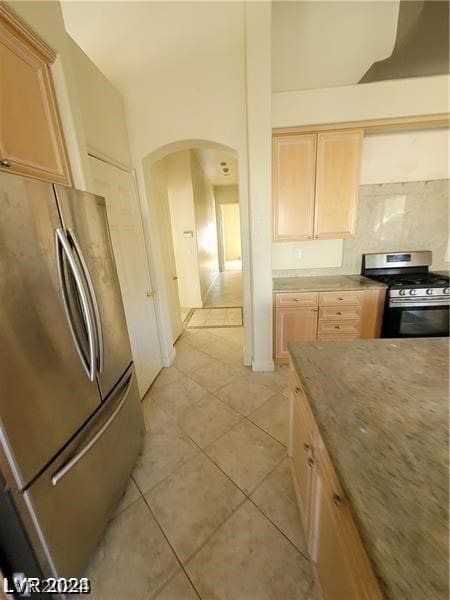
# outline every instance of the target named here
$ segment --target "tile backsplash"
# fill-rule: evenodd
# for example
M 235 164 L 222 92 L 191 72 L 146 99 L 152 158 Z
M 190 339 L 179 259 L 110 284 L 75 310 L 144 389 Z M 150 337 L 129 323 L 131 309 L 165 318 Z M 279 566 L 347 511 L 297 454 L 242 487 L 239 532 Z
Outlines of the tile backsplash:
M 273 277 L 350 274 L 360 274 L 362 254 L 370 252 L 388 252 L 418 250 L 431 250 L 433 254 L 432 270 L 447 270 L 449 266 L 449 198 L 450 180 L 442 180 L 364 185 L 360 188 L 356 233 L 355 238 L 344 240 L 342 267 L 273 270 Z

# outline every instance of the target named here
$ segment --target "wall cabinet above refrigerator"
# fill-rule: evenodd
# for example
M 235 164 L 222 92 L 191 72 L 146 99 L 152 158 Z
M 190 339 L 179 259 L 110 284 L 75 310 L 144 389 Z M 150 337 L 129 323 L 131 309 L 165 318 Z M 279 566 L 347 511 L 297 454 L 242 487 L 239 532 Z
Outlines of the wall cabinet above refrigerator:
M 4 5 L 0 6 L 0 170 L 62 184 L 70 185 L 70 175 L 51 77 L 50 66 L 56 59 L 55 53 Z

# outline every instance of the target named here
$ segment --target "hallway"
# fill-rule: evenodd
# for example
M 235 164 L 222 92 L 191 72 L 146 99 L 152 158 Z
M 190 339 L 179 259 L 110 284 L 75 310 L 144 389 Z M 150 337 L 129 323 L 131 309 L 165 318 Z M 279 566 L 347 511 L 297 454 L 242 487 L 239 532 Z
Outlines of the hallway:
M 92 585 L 91 597 L 100 600 L 259 600 L 312 600 L 317 598 L 313 584 L 310 561 L 307 556 L 287 458 L 288 412 L 288 367 L 280 367 L 272 373 L 254 373 L 241 365 L 243 328 L 185 330 L 176 346 L 177 356 L 173 367 L 163 369 L 143 401 L 146 434 L 143 450 L 125 495 L 88 570 Z
M 221 307 L 242 307 L 242 271 L 223 271 L 218 274 L 204 302 L 204 308 Z

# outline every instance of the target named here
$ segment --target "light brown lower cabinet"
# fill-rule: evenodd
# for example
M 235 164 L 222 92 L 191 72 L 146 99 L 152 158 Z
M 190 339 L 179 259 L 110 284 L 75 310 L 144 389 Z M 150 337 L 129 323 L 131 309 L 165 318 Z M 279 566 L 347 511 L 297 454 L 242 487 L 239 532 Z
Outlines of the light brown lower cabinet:
M 313 564 L 318 587 L 324 600 L 381 600 L 382 595 L 370 562 L 353 519 L 348 502 L 336 476 L 329 456 L 321 438 L 306 397 L 291 365 L 291 421 L 289 450 L 293 480 L 302 522 L 310 556 Z
M 380 336 L 385 296 L 385 289 L 370 288 L 365 290 L 334 292 L 304 292 L 300 293 L 282 292 L 274 294 L 274 355 L 276 360 L 280 362 L 288 362 L 288 343 L 298 341 L 333 340 L 349 340 L 363 338 L 375 338 Z
M 318 308 L 312 307 L 300 307 L 298 308 L 278 308 L 276 311 L 276 348 L 275 352 L 277 357 L 288 358 L 288 343 L 294 341 L 308 341 L 316 338 Z

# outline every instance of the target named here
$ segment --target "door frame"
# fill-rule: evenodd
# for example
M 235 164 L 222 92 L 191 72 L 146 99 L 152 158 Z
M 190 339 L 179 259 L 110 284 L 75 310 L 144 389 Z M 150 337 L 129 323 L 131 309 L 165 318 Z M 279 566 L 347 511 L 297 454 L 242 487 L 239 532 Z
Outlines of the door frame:
M 131 176 L 134 187 L 134 191 L 136 195 L 138 220 L 139 224 L 142 229 L 144 240 L 144 256 L 147 266 L 149 283 L 153 292 L 157 288 L 151 266 L 151 260 L 149 255 L 149 251 L 146 238 L 146 234 L 142 212 L 142 203 L 136 174 L 136 170 L 116 161 L 101 153 L 89 147 L 88 150 L 88 165 L 90 159 L 94 159 L 99 162 L 119 170 Z M 152 383 L 154 382 L 164 364 L 162 353 L 160 324 L 158 318 L 158 312 L 156 302 L 156 296 L 153 299 L 153 309 L 156 320 L 156 330 L 158 338 L 160 361 L 159 371 L 153 379 Z M 89 188 L 92 186 L 93 171 L 89 170 L 90 182 Z M 148 390 L 147 389 L 142 397 L 144 397 Z
M 248 174 L 245 151 L 239 152 L 234 148 L 213 141 L 193 139 L 169 143 L 146 155 L 137 166 L 136 173 L 140 191 L 141 207 L 143 217 L 145 238 L 149 249 L 151 277 L 157 291 L 155 304 L 160 335 L 160 342 L 163 365 L 167 367 L 171 365 L 176 355 L 176 350 L 170 340 L 170 327 L 162 265 L 163 257 L 161 253 L 160 234 L 156 226 L 155 215 L 155 209 L 153 205 L 149 177 L 151 165 L 156 162 L 175 152 L 182 150 L 189 150 L 201 147 L 208 148 L 224 149 L 237 155 L 239 176 L 238 185 L 241 237 L 242 266 L 244 339 L 244 354 L 243 365 L 252 367 L 253 351 L 253 317 L 250 251 L 249 187 L 248 182 Z

